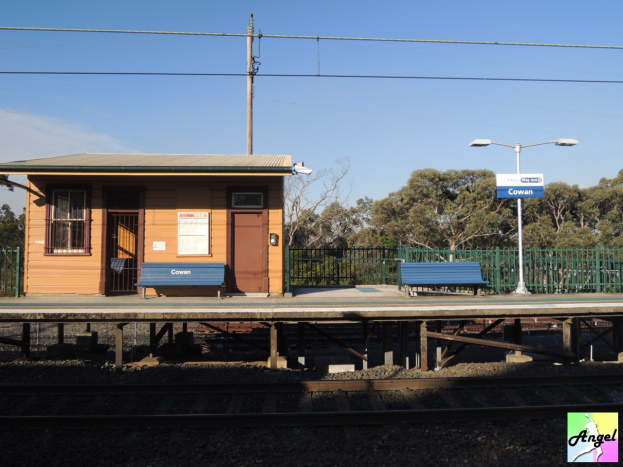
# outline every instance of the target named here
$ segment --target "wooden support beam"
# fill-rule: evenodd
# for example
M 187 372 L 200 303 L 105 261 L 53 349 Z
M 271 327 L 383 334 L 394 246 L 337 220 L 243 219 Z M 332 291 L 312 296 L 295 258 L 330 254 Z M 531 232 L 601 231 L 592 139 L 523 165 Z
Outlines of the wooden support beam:
M 575 318 L 572 318 L 562 321 L 563 327 L 563 352 L 572 355 L 574 359 L 579 359 L 581 356 L 581 351 L 580 347 L 581 343 L 581 325 L 579 319 Z
M 455 356 L 457 352 L 451 353 L 452 347 L 453 342 L 449 342 L 449 343 L 446 347 L 441 356 L 437 358 L 436 367 L 440 368 L 449 360 Z M 462 320 L 457 327 L 457 328 L 453 333 L 453 335 L 458 335 L 464 328 L 469 322 L 466 320 Z
M 3 344 L 12 345 L 21 347 L 25 344 L 24 343 L 22 340 L 18 340 L 2 337 L 0 337 L 0 343 Z
M 574 354 L 541 348 L 502 342 L 462 336 L 456 336 L 434 332 L 427 332 L 428 336 L 435 338 L 468 343 L 499 348 L 549 355 L 566 358 L 575 358 Z
M 270 350 L 269 365 L 270 369 L 274 370 L 278 370 L 278 356 L 279 358 L 278 349 L 278 333 L 276 323 L 271 323 L 270 332 Z
M 420 324 L 420 359 L 421 357 L 420 367 L 421 371 L 428 371 L 428 340 L 427 321 L 422 321 Z
M 617 353 L 623 352 L 623 318 L 617 318 L 612 319 L 612 323 L 614 335 L 614 346 Z
M 123 327 L 129 323 L 116 323 L 116 331 L 115 354 L 115 368 L 117 372 L 121 372 L 123 365 Z
M 440 367 L 442 367 L 449 361 L 470 345 L 469 343 L 463 343 L 457 348 L 455 348 L 452 352 L 449 344 L 446 350 L 442 356 L 442 360 L 436 364 Z M 498 319 L 491 323 L 474 337 L 480 338 L 496 327 L 500 324 L 504 322 L 504 319 Z M 467 323 L 467 321 L 463 321 L 457 330 L 453 335 L 459 335 L 459 331 L 464 327 L 463 323 Z
M 30 350 L 30 343 L 31 327 L 30 323 L 23 323 L 22 328 L 22 334 L 21 353 L 21 357 L 26 358 L 30 358 L 31 353 Z

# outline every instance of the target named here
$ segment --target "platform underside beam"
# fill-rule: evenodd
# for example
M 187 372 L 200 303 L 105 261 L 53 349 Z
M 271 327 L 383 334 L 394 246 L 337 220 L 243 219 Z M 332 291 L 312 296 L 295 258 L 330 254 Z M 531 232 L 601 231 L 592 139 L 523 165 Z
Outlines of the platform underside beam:
M 565 358 L 575 358 L 575 355 L 566 352 L 529 346 L 489 340 L 481 338 L 454 335 L 428 331 L 428 337 L 445 340 L 461 342 L 469 344 L 473 344 L 526 352 L 548 355 Z

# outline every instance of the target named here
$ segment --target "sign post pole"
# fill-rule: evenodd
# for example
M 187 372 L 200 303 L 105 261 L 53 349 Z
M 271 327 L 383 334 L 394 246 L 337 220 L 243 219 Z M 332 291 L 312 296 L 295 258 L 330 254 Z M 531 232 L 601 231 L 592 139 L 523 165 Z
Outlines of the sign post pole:
M 522 294 L 527 294 L 531 293 L 527 289 L 525 284 L 524 275 L 523 245 L 523 233 L 522 210 L 522 200 L 520 197 L 518 200 L 518 238 L 519 258 L 518 256 L 519 264 L 519 279 L 515 293 Z M 518 142 L 514 147 L 517 157 L 517 173 L 519 176 L 521 172 L 520 167 L 520 160 L 521 146 Z
M 524 268 L 523 239 L 523 227 L 522 210 L 523 198 L 539 198 L 544 196 L 544 189 L 543 174 L 521 174 L 520 165 L 520 156 L 521 148 L 518 144 L 515 148 L 517 155 L 517 174 L 496 174 L 497 190 L 497 196 L 500 198 L 512 198 L 517 199 L 518 227 L 518 258 L 519 278 L 515 292 L 519 294 L 529 294 L 525 281 Z

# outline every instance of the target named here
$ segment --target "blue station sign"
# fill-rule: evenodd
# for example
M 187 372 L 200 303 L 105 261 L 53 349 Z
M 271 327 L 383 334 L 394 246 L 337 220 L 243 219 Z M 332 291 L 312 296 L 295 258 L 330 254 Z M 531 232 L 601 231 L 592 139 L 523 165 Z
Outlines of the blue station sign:
M 497 194 L 498 198 L 544 198 L 544 179 L 543 174 L 496 174 Z

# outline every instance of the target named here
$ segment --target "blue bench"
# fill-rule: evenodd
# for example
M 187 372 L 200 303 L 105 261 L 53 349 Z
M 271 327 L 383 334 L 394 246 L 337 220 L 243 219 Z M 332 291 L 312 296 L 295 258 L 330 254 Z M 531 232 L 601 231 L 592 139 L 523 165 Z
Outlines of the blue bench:
M 411 291 L 410 287 L 470 287 L 474 289 L 474 295 L 477 295 L 480 287 L 486 287 L 490 281 L 483 280 L 480 262 L 458 262 L 430 263 L 400 263 L 401 271 L 401 285 L 405 286 L 408 297 Z
M 136 283 L 135 285 L 143 288 L 142 294 L 145 299 L 146 288 L 185 287 L 218 287 L 218 296 L 220 299 L 221 293 L 221 289 L 225 284 L 225 263 L 142 263 L 140 282 Z

